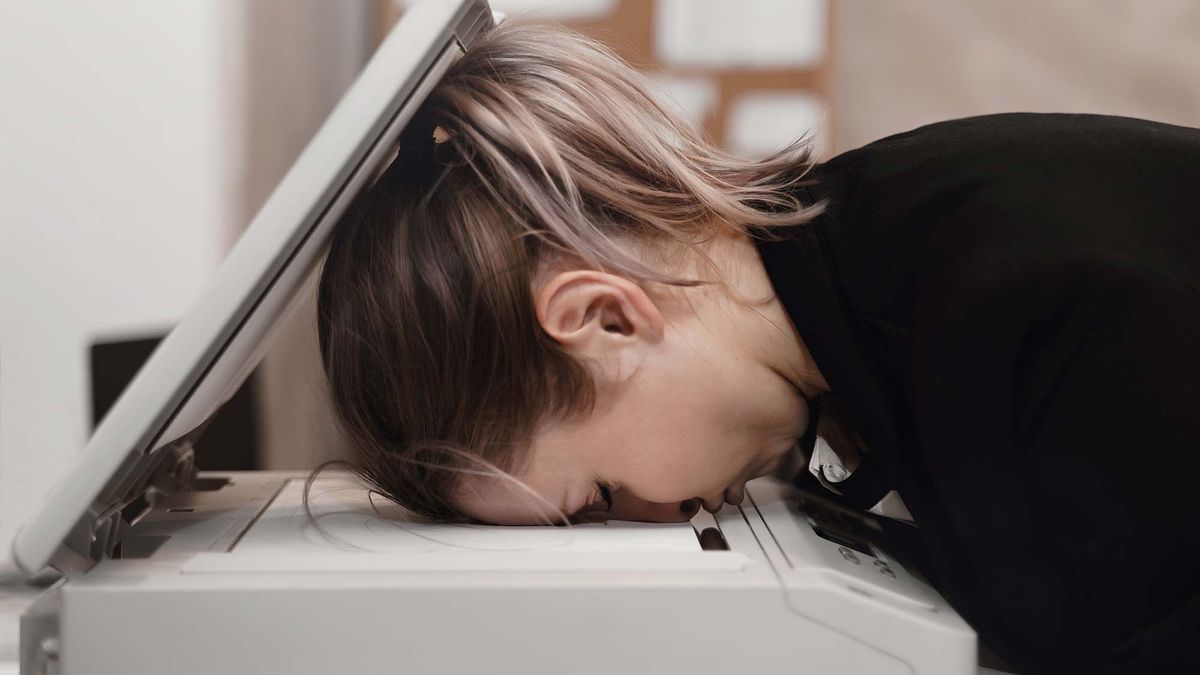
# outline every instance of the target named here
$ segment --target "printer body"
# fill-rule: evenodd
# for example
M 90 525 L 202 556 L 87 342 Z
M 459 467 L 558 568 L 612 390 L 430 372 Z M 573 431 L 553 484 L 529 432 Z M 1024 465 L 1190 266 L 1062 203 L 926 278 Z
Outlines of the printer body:
M 199 477 L 208 489 L 179 492 L 162 501 L 122 537 L 121 552 L 45 591 L 22 620 L 23 672 L 101 675 L 152 672 L 191 674 L 377 672 L 388 670 L 410 673 L 494 672 L 610 673 L 620 670 L 662 673 L 791 672 L 952 675 L 976 672 L 975 634 L 939 595 L 886 553 L 886 540 L 871 516 L 854 513 L 769 477 L 750 482 L 743 505 L 697 516 L 692 523 L 619 533 L 602 549 L 579 544 L 580 535 L 621 523 L 547 527 L 547 541 L 521 548 L 496 547 L 510 528 L 448 525 L 404 534 L 419 546 L 390 546 L 369 525 L 358 529 L 364 536 L 348 544 L 336 512 L 320 511 L 313 521 L 293 497 L 307 481 L 304 473 L 246 472 Z M 719 547 L 682 547 L 658 548 L 653 538 L 668 534 L 677 541 L 679 527 L 694 533 L 717 528 Z M 343 515 L 371 519 L 370 508 L 342 505 Z M 465 529 L 451 545 L 420 545 L 452 534 Z M 636 535 L 642 542 L 621 546 L 625 535 Z
M 16 535 L 11 557 L 28 575 L 62 575 L 22 616 L 21 672 L 64 674 L 196 673 L 463 672 L 794 672 L 949 675 L 976 672 L 975 634 L 935 591 L 892 558 L 878 523 L 770 478 L 750 482 L 744 503 L 679 524 L 586 523 L 567 527 L 518 528 L 420 524 L 380 503 L 342 474 L 317 479 L 313 515 L 302 506 L 306 474 L 263 472 L 200 474 L 194 469 L 193 444 L 217 409 L 234 393 L 260 360 L 272 329 L 312 286 L 332 232 L 354 197 L 395 161 L 405 161 L 400 133 L 444 73 L 496 20 L 485 0 L 442 0 L 412 4 L 256 216 L 197 303 L 165 339 L 100 423 L 75 466 Z

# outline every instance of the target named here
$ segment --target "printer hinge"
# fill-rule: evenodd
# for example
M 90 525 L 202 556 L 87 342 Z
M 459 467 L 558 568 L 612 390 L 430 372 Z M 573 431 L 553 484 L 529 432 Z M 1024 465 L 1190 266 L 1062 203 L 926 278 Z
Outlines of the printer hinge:
M 92 510 L 77 523 L 64 542 L 72 556 L 85 559 L 83 569 L 104 559 L 114 557 L 121 539 L 126 531 L 165 497 L 188 489 L 197 474 L 194 462 L 193 433 L 189 435 L 149 453 L 130 456 L 126 465 L 115 475 L 124 476 L 124 480 L 107 486 L 104 494 L 94 501 L 94 505 L 106 504 L 108 508 Z M 55 565 L 61 570 L 65 566 Z
M 153 463 L 140 473 L 143 479 L 110 509 L 96 518 L 93 525 L 90 548 L 93 561 L 112 557 L 125 531 L 135 524 L 163 498 L 188 489 L 197 474 L 194 462 L 194 449 L 190 439 L 186 437 L 147 456 Z

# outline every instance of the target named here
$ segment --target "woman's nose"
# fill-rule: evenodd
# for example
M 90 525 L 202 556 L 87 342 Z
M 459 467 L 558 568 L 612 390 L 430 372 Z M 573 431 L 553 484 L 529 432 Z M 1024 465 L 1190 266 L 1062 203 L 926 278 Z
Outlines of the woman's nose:
M 644 500 L 620 490 L 613 496 L 613 507 L 608 517 L 615 519 L 654 522 L 681 522 L 690 520 L 700 508 L 700 502 L 697 498 L 678 502 L 661 503 Z
M 722 509 L 725 504 L 740 505 L 744 498 L 745 483 L 739 483 L 726 488 L 722 491 L 705 496 L 701 498 L 704 508 L 711 513 L 716 513 Z
M 741 504 L 744 498 L 745 483 L 738 483 L 727 488 L 726 489 L 723 496 L 725 502 L 736 506 Z

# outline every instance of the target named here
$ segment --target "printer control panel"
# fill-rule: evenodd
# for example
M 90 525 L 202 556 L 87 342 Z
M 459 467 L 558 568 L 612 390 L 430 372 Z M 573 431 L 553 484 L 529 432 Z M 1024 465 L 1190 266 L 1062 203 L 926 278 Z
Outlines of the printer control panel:
M 847 509 L 807 491 L 799 491 L 792 502 L 792 506 L 808 523 L 817 536 L 835 546 L 842 559 L 854 565 L 864 565 L 874 567 L 879 573 L 892 578 L 897 577 L 884 552 L 887 548 L 882 528 L 874 516 Z
M 847 575 L 847 587 L 856 592 L 874 593 L 871 588 L 888 596 L 904 599 L 908 603 L 929 610 L 946 605 L 924 577 L 905 547 L 896 545 L 904 538 L 919 536 L 916 527 L 899 521 L 885 523 L 883 517 L 853 510 L 810 490 L 794 489 L 787 494 L 785 502 L 792 518 L 798 524 L 797 534 L 807 531 L 809 535 L 796 540 L 786 535 L 780 536 L 780 543 L 802 557 L 810 554 L 817 561 Z M 849 579 L 856 579 L 869 585 L 864 586 Z

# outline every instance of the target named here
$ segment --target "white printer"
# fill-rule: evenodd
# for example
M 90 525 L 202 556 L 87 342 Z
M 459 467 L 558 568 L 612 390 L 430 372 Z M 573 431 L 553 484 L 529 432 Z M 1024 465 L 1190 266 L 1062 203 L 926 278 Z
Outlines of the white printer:
M 484 0 L 446 0 L 416 4 L 405 14 L 256 217 L 205 294 L 161 345 L 96 430 L 78 464 L 14 540 L 12 558 L 30 576 L 52 568 L 64 576 L 42 594 L 21 619 L 22 673 L 78 675 L 396 672 L 697 673 L 915 673 L 945 675 L 976 673 L 976 635 L 939 595 L 890 557 L 878 523 L 768 478 L 752 481 L 743 504 L 681 524 L 596 523 L 566 527 L 505 527 L 421 524 L 405 520 L 396 507 L 374 501 L 345 475 L 329 473 L 313 482 L 314 526 L 300 505 L 306 474 L 266 472 L 196 474 L 191 445 L 215 410 L 235 391 L 259 360 L 270 329 L 310 282 L 338 219 L 354 196 L 395 158 L 398 134 L 443 73 L 495 19 Z

